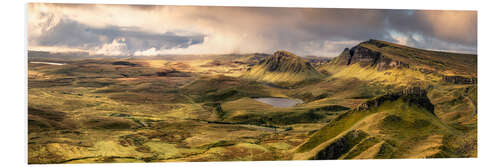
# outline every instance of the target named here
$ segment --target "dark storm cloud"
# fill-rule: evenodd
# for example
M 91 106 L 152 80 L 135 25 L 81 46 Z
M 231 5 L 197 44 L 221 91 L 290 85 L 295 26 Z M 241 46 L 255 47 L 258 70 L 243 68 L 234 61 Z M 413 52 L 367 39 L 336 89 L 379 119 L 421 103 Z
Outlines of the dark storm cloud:
M 473 11 L 448 11 L 414 10 L 408 10 L 406 11 L 401 11 L 387 12 L 387 19 L 391 22 L 391 27 L 406 33 L 419 33 L 429 37 L 431 37 L 454 43 L 465 45 L 477 45 L 477 13 Z
M 392 42 L 400 42 L 394 34 L 401 35 L 398 37 L 405 37 L 407 44 L 426 49 L 449 50 L 472 52 L 476 52 L 477 38 L 477 14 L 473 11 L 434 11 L 412 10 L 378 10 L 364 9 L 360 10 L 352 9 L 297 9 L 301 17 L 295 18 L 299 24 L 293 29 L 282 29 L 276 32 L 282 41 L 288 41 L 299 36 L 296 32 L 303 31 L 307 36 L 301 37 L 302 40 L 330 40 L 334 41 L 349 40 L 355 40 L 362 41 L 370 39 L 375 39 L 384 40 Z
M 220 27 L 229 26 L 228 31 L 235 30 L 246 31 L 256 31 L 256 35 L 265 36 L 276 43 L 278 48 L 288 49 L 298 52 L 302 52 L 304 42 L 325 41 L 364 41 L 370 39 L 378 39 L 418 47 L 425 49 L 459 51 L 473 53 L 477 51 L 477 13 L 473 11 L 447 11 L 425 10 L 393 10 L 371 9 L 346 9 L 312 8 L 258 8 L 224 7 L 199 7 L 197 12 L 189 18 L 206 20 Z M 335 50 L 342 50 L 342 47 Z
M 96 28 L 85 25 L 69 19 L 62 19 L 57 25 L 36 39 L 38 44 L 44 46 L 60 46 L 84 49 L 89 49 L 101 46 L 107 43 L 110 43 L 117 39 L 122 39 L 131 54 L 135 52 L 152 48 L 158 49 L 183 48 L 189 47 L 191 45 L 203 43 L 204 35 L 199 34 L 195 35 L 178 35 L 173 32 L 169 32 L 158 34 L 140 31 L 138 27 L 128 27 L 108 26 L 101 28 Z

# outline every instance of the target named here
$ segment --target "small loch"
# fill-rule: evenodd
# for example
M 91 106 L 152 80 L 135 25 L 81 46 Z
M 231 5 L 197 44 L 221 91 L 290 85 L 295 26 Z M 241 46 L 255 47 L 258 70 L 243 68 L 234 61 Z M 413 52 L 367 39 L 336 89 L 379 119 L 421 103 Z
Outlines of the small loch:
M 49 62 L 30 62 L 28 63 L 40 64 L 55 65 L 65 65 L 65 63 L 61 63 Z
M 301 100 L 297 99 L 279 98 L 271 97 L 267 97 L 269 98 L 255 98 L 253 99 L 263 103 L 271 105 L 274 107 L 278 107 L 283 108 L 288 107 L 292 107 L 298 104 L 302 104 L 304 102 Z

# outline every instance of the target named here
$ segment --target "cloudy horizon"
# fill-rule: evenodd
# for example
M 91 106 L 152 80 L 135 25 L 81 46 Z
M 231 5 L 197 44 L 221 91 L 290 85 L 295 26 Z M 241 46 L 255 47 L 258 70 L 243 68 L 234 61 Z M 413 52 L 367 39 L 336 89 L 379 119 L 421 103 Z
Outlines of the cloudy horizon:
M 143 56 L 170 54 L 217 54 L 240 53 L 271 53 L 277 50 L 287 50 L 299 55 L 336 56 L 345 48 L 349 48 L 361 42 L 371 39 L 382 40 L 424 49 L 477 54 L 477 11 L 407 10 L 367 9 L 313 8 L 239 7 L 191 6 L 123 5 L 67 4 L 30 3 L 28 7 L 28 49 L 56 52 L 71 51 L 84 51 L 94 55 L 120 55 Z

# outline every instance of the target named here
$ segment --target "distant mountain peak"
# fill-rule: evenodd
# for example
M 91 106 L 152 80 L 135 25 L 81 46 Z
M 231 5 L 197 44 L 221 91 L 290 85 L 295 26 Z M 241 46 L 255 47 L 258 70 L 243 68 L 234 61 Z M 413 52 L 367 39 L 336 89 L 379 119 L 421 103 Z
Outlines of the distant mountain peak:
M 267 57 L 261 61 L 258 65 L 252 67 L 246 75 L 247 78 L 268 82 L 289 82 L 293 83 L 311 79 L 318 78 L 322 77 L 322 74 L 317 71 L 311 64 L 302 58 L 290 52 L 281 50 L 275 52 L 272 56 Z
M 273 56 L 282 56 L 289 57 L 298 58 L 298 56 L 290 52 L 284 50 L 280 50 L 275 52 L 274 52 Z
M 454 53 L 419 49 L 403 45 L 375 39 L 370 39 L 351 48 L 345 48 L 343 52 L 338 56 L 332 59 L 329 65 L 331 67 L 342 65 L 348 65 L 358 64 L 362 67 L 372 67 L 381 71 L 396 68 L 417 68 L 414 70 L 424 71 L 427 73 L 443 71 L 452 71 L 457 74 L 472 75 L 476 73 L 475 64 L 477 55 Z
M 312 66 L 312 65 L 304 60 L 298 56 L 290 52 L 281 50 L 274 53 L 273 56 L 266 58 L 262 64 L 265 65 L 267 70 L 271 72 L 293 72 L 297 73 L 304 72 L 310 70 L 316 71 Z

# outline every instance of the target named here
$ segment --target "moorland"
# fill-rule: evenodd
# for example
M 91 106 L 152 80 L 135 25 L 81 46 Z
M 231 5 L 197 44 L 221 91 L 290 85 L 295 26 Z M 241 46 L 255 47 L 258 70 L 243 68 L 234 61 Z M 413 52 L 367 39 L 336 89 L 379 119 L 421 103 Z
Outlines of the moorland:
M 32 164 L 63 163 L 128 162 L 206 161 L 357 159 L 415 158 L 452 158 L 477 157 L 477 55 L 425 50 L 378 40 L 368 40 L 345 50 L 333 58 L 299 55 L 286 51 L 266 53 L 203 55 L 119 56 L 90 56 L 79 53 L 53 53 L 38 51 L 28 51 L 28 162 Z

